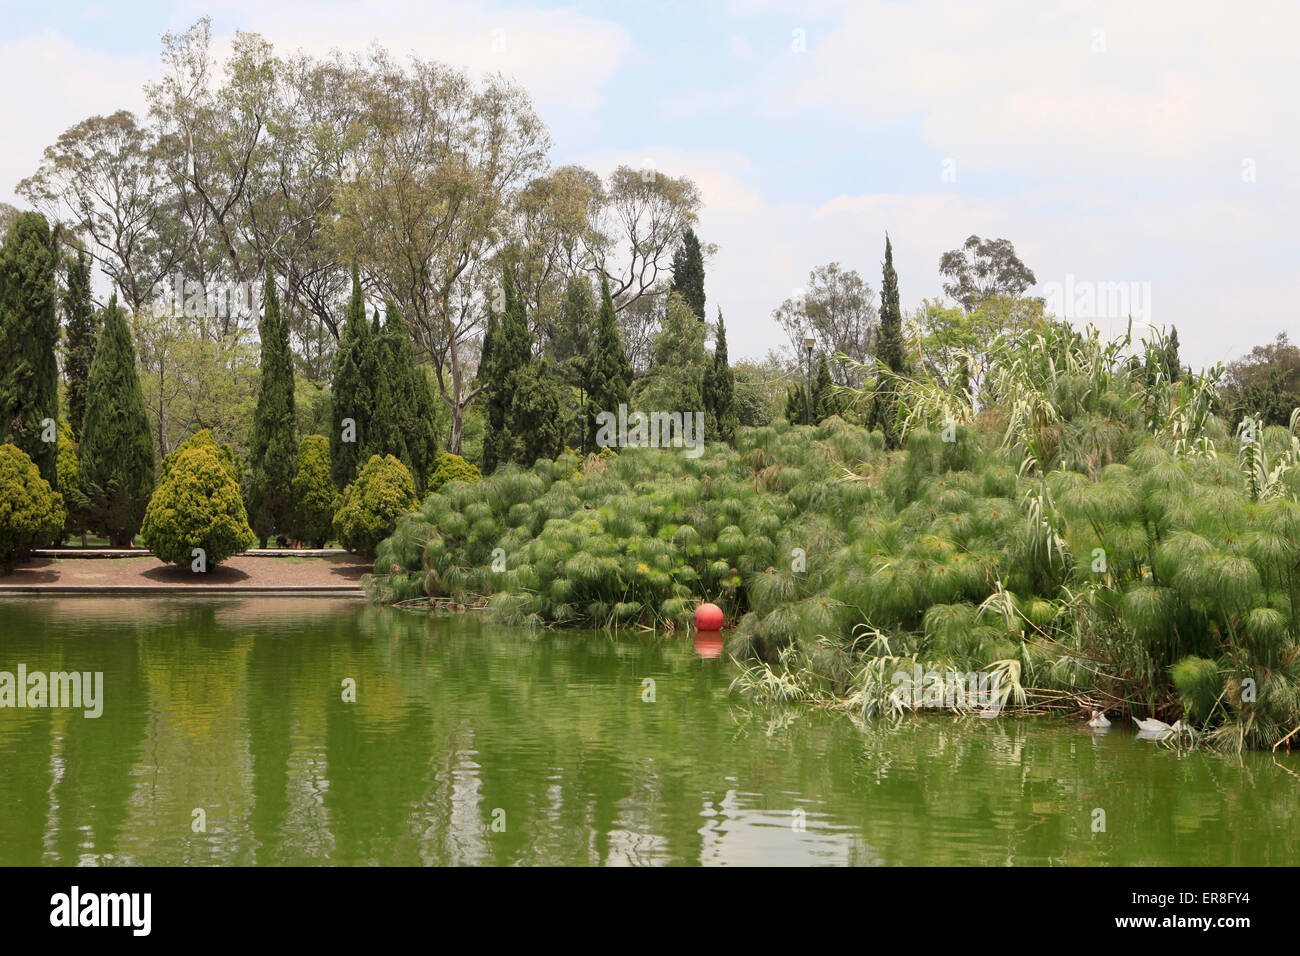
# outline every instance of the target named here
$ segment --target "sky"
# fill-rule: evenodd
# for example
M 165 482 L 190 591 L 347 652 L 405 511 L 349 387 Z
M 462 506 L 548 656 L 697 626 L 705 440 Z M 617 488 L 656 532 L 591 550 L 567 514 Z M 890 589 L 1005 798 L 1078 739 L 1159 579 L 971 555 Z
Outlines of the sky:
M 1300 129 L 1294 109 L 1300 82 L 1300 3 L 1259 0 L 1246 6 L 1191 0 L 1128 2 L 882 2 L 516 2 L 253 3 L 79 2 L 44 4 L 0 0 L 0 118 L 6 141 L 0 153 L 0 200 L 23 206 L 12 191 L 61 132 L 90 115 L 144 107 L 142 84 L 159 77 L 160 37 L 209 14 L 219 42 L 242 30 L 260 33 L 282 51 L 363 50 L 372 43 L 470 70 L 510 74 L 528 90 L 552 137 L 552 164 L 578 163 L 605 174 L 622 163 L 694 178 L 705 200 L 696 232 L 719 249 L 706 266 L 708 317 L 723 309 L 732 357 L 758 357 L 785 341 L 770 312 L 806 284 L 810 269 L 834 260 L 861 273 L 878 294 L 885 233 L 891 237 L 904 309 L 943 295 L 938 259 L 973 234 L 1011 240 L 1057 314 L 1114 334 L 1128 325 L 1177 325 L 1185 363 L 1195 366 L 1232 359 L 1294 327 L 1294 243 L 1287 238 L 1300 210 Z

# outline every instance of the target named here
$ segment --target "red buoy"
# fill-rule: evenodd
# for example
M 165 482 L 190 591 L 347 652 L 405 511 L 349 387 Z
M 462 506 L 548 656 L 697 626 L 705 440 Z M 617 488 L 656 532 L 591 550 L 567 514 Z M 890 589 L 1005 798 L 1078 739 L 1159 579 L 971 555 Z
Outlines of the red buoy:
M 717 605 L 710 603 L 701 603 L 694 611 L 694 621 L 696 628 L 702 631 L 719 631 L 723 626 L 725 619 L 724 613 Z

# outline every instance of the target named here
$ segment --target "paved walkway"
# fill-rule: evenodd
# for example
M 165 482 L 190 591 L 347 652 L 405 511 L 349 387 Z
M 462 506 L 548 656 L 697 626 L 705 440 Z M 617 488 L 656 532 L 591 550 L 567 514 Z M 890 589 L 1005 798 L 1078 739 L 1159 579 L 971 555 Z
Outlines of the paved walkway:
M 32 558 L 18 566 L 12 575 L 0 576 L 0 594 L 65 593 L 272 593 L 361 595 L 360 578 L 374 567 L 369 560 L 347 552 L 331 551 L 320 557 L 309 551 L 250 552 L 230 558 L 205 574 L 162 562 L 145 551 L 133 549 L 113 559 L 100 556 L 53 557 L 76 549 L 61 549 L 34 553 Z

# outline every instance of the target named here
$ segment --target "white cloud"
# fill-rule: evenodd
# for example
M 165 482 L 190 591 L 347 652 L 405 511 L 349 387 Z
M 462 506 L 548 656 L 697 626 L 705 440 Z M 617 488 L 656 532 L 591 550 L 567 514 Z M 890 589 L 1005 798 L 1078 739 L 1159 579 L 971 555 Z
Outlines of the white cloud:
M 0 43 L 0 88 L 8 90 L 0 116 L 6 133 L 6 145 L 0 153 L 0 200 L 23 206 L 12 192 L 18 182 L 36 171 L 45 148 L 53 143 L 62 132 L 91 115 L 109 114 L 123 108 L 141 112 L 145 106 L 141 86 L 150 75 L 157 57 L 127 57 L 104 54 L 80 47 L 51 30 Z
M 1272 138 L 1282 135 L 1273 124 L 1290 126 L 1292 92 L 1300 76 L 1291 40 L 1300 26 L 1300 6 L 1276 0 L 1255 5 L 1247 17 L 1239 9 L 1217 3 L 1167 0 L 1137 4 L 1117 2 L 1036 4 L 993 2 L 976 7 L 958 0 L 906 4 L 873 0 L 847 7 L 842 23 L 825 35 L 810 34 L 808 56 L 774 61 L 769 87 L 770 103 L 784 110 L 829 106 L 861 125 L 919 119 L 928 139 L 967 169 L 1041 174 L 1046 163 L 1055 171 L 1162 175 L 1194 154 L 1248 156 L 1263 130 Z

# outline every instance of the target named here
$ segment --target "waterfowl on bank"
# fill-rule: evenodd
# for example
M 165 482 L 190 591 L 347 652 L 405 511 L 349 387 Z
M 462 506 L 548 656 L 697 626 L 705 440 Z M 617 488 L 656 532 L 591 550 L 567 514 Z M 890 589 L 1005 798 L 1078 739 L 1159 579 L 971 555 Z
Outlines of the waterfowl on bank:
M 1111 727 L 1111 722 L 1106 717 L 1104 711 L 1091 710 L 1091 718 L 1088 722 L 1088 727 L 1102 729 Z
M 1164 722 L 1154 718 L 1149 718 L 1141 719 L 1133 717 L 1134 722 L 1138 725 L 1140 732 L 1148 734 L 1167 734 L 1174 731 L 1174 727 Z M 1181 720 L 1179 723 L 1181 730 Z

